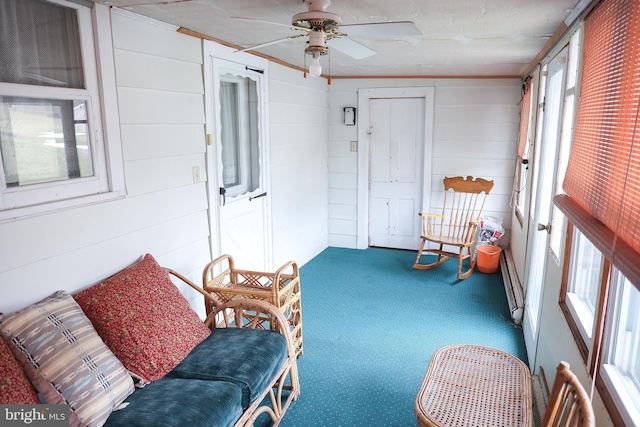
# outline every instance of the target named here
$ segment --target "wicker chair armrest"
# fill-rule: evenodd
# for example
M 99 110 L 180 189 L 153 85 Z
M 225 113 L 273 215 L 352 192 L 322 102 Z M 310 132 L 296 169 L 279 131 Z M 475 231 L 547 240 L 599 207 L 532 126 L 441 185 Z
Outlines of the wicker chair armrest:
M 173 270 L 168 268 L 164 268 L 168 275 L 173 276 L 177 278 L 204 296 L 205 300 L 212 304 L 216 306 L 222 303 L 212 295 L 203 289 L 181 274 Z
M 281 291 L 286 291 L 292 286 L 296 288 L 294 292 L 300 292 L 299 285 L 300 281 L 299 272 L 299 267 L 295 261 L 288 261 L 276 270 L 274 277 L 274 283 L 277 283 Z
M 268 329 L 276 331 L 283 335 L 287 339 L 288 353 L 290 357 L 295 359 L 296 355 L 291 334 L 290 325 L 288 321 L 276 306 L 265 301 L 247 298 L 238 298 L 216 306 L 212 312 L 205 318 L 205 323 L 210 327 L 222 328 L 229 327 L 257 329 Z
M 203 289 L 207 290 L 208 287 L 233 282 L 234 280 L 233 274 L 234 268 L 234 261 L 231 255 L 225 254 L 209 262 L 203 269 L 202 278 Z M 214 277 L 210 276 L 219 268 L 220 273 Z

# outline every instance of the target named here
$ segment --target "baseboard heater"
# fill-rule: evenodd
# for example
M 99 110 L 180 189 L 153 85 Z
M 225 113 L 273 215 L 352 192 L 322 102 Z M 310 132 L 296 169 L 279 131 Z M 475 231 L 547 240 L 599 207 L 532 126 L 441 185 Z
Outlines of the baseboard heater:
M 524 292 L 516 270 L 514 261 L 511 252 L 509 248 L 503 248 L 500 258 L 500 268 L 502 273 L 506 296 L 513 321 L 519 325 L 521 324 L 524 312 Z

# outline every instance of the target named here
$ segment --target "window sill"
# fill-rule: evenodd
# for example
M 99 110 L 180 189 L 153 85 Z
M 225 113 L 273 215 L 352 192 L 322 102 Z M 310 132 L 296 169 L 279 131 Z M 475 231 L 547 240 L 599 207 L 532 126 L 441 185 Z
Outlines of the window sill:
M 58 201 L 36 205 L 0 211 L 0 224 L 11 221 L 24 219 L 77 207 L 99 203 L 124 198 L 126 194 L 125 190 L 103 193 Z

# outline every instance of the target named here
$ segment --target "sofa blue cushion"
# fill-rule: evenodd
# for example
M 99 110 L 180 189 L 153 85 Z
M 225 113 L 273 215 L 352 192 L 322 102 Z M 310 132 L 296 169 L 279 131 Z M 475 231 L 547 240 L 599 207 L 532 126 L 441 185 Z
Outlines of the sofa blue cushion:
M 205 380 L 230 381 L 241 387 L 243 396 L 243 408 L 246 409 L 267 388 L 283 365 L 287 358 L 287 343 L 285 338 L 278 332 L 267 330 L 231 328 L 213 328 L 211 335 L 195 347 L 168 375 L 169 377 L 194 378 Z
M 147 427 L 152 426 L 175 427 L 227 427 L 233 424 L 244 412 L 241 406 L 242 392 L 238 386 L 230 382 L 198 380 L 169 377 L 163 377 L 133 392 L 125 401 L 128 405 L 111 413 L 106 422 L 105 427 Z

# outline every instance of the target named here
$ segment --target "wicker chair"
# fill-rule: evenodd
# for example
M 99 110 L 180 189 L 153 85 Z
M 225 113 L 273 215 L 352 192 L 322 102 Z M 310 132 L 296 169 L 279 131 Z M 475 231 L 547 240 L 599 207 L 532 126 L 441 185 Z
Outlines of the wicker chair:
M 465 178 L 459 177 L 445 177 L 443 181 L 445 193 L 442 213 L 436 214 L 420 213 L 423 219 L 423 230 L 419 249 L 413 268 L 425 270 L 433 268 L 443 263 L 451 257 L 458 258 L 458 279 L 465 279 L 470 276 L 475 267 L 472 251 L 487 196 L 494 185 L 493 181 L 469 176 Z M 437 260 L 428 264 L 420 264 L 421 258 L 426 253 L 437 254 Z M 464 273 L 462 269 L 463 261 L 468 259 L 470 266 Z M 428 248 L 429 242 L 434 243 L 438 246 L 435 250 Z M 451 247 L 457 248 L 457 252 L 450 251 Z
M 266 301 L 276 306 L 284 315 L 290 324 L 296 355 L 299 356 L 303 354 L 302 314 L 299 269 L 297 263 L 290 261 L 286 263 L 273 273 L 236 269 L 232 255 L 222 255 L 205 266 L 202 277 L 204 290 L 211 295 L 214 299 L 205 299 L 205 306 L 207 315 L 214 311 L 216 303 L 211 302 L 215 299 L 223 303 L 240 298 L 250 298 Z
M 595 427 L 595 417 L 591 403 L 588 395 L 575 375 L 570 370 L 569 364 L 565 362 L 561 362 L 558 366 L 550 397 L 544 415 L 542 423 L 542 427 L 562 427 L 566 426 L 579 427 Z

